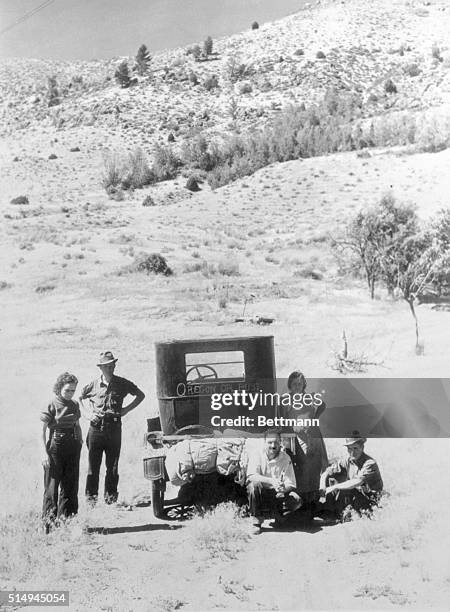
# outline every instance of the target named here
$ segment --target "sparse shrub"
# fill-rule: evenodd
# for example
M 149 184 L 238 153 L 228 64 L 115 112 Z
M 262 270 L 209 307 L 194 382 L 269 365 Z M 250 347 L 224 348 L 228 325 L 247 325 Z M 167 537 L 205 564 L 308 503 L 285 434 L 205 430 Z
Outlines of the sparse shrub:
M 136 69 L 139 75 L 143 76 L 148 72 L 151 60 L 151 57 L 145 44 L 142 44 L 139 48 L 135 59 L 136 61 Z
M 48 107 L 59 105 L 61 102 L 59 90 L 58 88 L 56 76 L 52 76 L 48 78 Z
M 168 135 L 167 141 L 170 143 L 176 142 L 175 141 L 175 137 L 173 133 L 171 131 Z
M 168 180 L 176 177 L 180 164 L 180 160 L 175 154 L 171 147 L 167 146 L 157 145 L 154 152 L 154 160 L 152 170 L 157 180 Z
M 253 30 L 255 30 L 259 29 L 259 25 L 257 21 L 254 21 L 251 26 L 252 31 Z
M 238 120 L 239 110 L 239 103 L 235 96 L 231 97 L 227 108 L 230 118 L 234 121 Z
M 44 294 L 54 290 L 56 287 L 56 285 L 49 283 L 45 284 L 39 285 L 35 288 L 35 292 L 39 294 Z
M 9 283 L 5 281 L 0 281 L 0 290 L 4 290 L 12 287 L 12 284 Z
M 51 153 L 48 158 L 50 160 L 52 160 L 57 159 L 57 155 L 53 153 Z
M 104 156 L 104 165 L 103 186 L 111 196 L 117 196 L 121 189 L 131 189 L 140 188 L 146 185 L 152 184 L 156 179 L 155 174 L 148 164 L 144 152 L 138 147 L 130 152 L 124 160 L 121 155 L 116 152 L 106 152 Z
M 249 82 L 248 81 L 241 83 L 239 86 L 239 93 L 243 95 L 251 93 L 253 89 L 252 86 L 253 85 Z
M 212 54 L 213 48 L 213 39 L 209 35 L 204 42 L 203 47 L 203 52 L 205 56 L 208 56 Z
M 200 46 L 198 44 L 188 48 L 187 52 L 188 56 L 189 54 L 193 55 L 194 59 L 197 60 L 199 59 L 202 53 Z
M 151 207 L 156 206 L 156 203 L 153 198 L 149 195 L 147 195 L 144 199 L 142 203 L 142 206 L 147 207 Z
M 299 56 L 303 56 L 305 52 L 304 53 L 304 49 L 301 48 L 297 49 L 294 53 L 294 55 Z
M 301 278 L 307 279 L 318 280 L 322 280 L 323 276 L 322 272 L 316 268 L 311 264 L 305 265 L 298 269 L 294 271 L 294 276 Z
M 386 80 L 384 84 L 384 89 L 387 94 L 396 94 L 397 92 L 398 91 L 396 86 L 392 79 L 390 79 L 390 78 Z
M 318 51 L 316 54 L 316 58 L 319 59 L 325 59 L 326 57 L 325 53 L 322 51 Z
M 187 189 L 192 192 L 196 192 L 200 191 L 200 188 L 196 177 L 194 176 L 190 176 L 187 181 L 186 184 L 186 189 Z
M 168 265 L 166 259 L 161 254 L 155 253 L 148 254 L 143 252 L 136 256 L 131 268 L 137 272 L 144 272 L 148 274 L 161 274 L 165 276 L 169 276 L 173 274 L 172 270 Z
M 124 200 L 125 196 L 124 191 L 120 188 L 111 187 L 111 188 L 107 190 L 110 199 L 119 202 Z
M 217 270 L 218 270 L 218 273 L 224 276 L 239 276 L 240 274 L 239 270 L 239 266 L 237 263 L 222 261 L 223 262 L 219 262 Z
M 251 76 L 254 72 L 254 68 L 240 61 L 239 56 L 231 55 L 227 60 L 224 67 L 224 77 L 232 83 L 234 83 L 243 78 Z
M 407 64 L 404 68 L 405 73 L 411 77 L 415 77 L 419 75 L 420 75 L 421 71 L 417 63 L 410 63 L 412 64 Z
M 192 70 L 189 74 L 189 82 L 194 86 L 198 84 L 199 82 L 197 74 L 194 72 Z
M 119 65 L 116 70 L 114 75 L 117 82 L 122 88 L 126 88 L 130 87 L 131 81 L 129 69 L 128 65 L 126 60 L 123 60 Z
M 218 504 L 214 509 L 200 514 L 189 521 L 188 528 L 188 535 L 194 547 L 202 551 L 206 551 L 211 558 L 228 559 L 235 559 L 240 551 L 245 550 L 247 543 L 250 538 L 250 532 L 248 523 L 243 519 L 241 510 L 231 502 Z
M 204 81 L 203 85 L 206 90 L 210 92 L 214 90 L 219 87 L 219 83 L 216 75 L 211 75 Z
M 182 157 L 183 163 L 197 169 L 201 170 L 210 171 L 216 166 L 220 159 L 217 145 L 207 140 L 203 134 L 199 134 L 199 135 L 184 142 L 182 149 Z
M 431 53 L 433 58 L 439 61 L 440 62 L 444 61 L 443 60 L 439 46 L 437 44 L 433 44 Z
M 28 196 L 24 195 L 21 195 L 11 199 L 10 203 L 14 205 L 28 205 L 29 203 L 29 201 Z

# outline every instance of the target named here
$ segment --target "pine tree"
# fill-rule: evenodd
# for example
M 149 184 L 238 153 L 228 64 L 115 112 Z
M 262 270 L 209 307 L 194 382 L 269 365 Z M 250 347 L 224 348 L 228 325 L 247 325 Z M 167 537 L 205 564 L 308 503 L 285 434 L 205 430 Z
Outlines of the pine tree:
M 145 44 L 142 44 L 139 48 L 136 57 L 136 68 L 139 75 L 143 76 L 148 71 L 151 60 L 151 57 Z
M 119 85 L 123 88 L 128 88 L 130 85 L 130 77 L 128 65 L 125 59 L 118 67 L 115 73 L 115 78 Z
M 213 41 L 211 37 L 212 36 L 208 36 L 206 40 L 204 42 L 203 49 L 204 55 L 206 55 L 207 56 L 212 54 L 213 46 Z
M 57 84 L 57 80 L 55 76 L 53 76 L 48 78 L 48 107 L 59 105 L 61 101 L 60 99 L 60 95 Z

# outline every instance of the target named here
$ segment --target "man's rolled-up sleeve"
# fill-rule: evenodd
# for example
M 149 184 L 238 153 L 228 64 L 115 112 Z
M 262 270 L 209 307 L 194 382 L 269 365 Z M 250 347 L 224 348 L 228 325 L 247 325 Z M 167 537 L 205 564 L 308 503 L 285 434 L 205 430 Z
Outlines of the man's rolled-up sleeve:
M 131 381 L 125 379 L 125 383 L 124 388 L 125 394 L 123 395 L 131 394 L 129 395 L 135 396 L 139 395 L 143 393 L 136 384 Z
M 94 382 L 91 382 L 85 386 L 82 390 L 79 398 L 83 400 L 93 396 L 93 392 Z
M 382 490 L 383 485 L 380 472 L 377 463 L 373 460 L 366 461 L 359 474 L 361 481 L 362 485 L 367 485 L 370 489 L 375 490 Z

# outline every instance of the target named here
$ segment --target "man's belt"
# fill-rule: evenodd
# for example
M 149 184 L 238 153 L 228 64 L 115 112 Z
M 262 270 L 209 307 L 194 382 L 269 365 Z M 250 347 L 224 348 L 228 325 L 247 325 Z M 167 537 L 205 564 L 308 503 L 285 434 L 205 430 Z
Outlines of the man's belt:
M 106 415 L 103 417 L 99 418 L 95 420 L 90 423 L 92 427 L 97 428 L 101 428 L 107 426 L 121 425 L 121 417 L 119 416 L 112 416 Z

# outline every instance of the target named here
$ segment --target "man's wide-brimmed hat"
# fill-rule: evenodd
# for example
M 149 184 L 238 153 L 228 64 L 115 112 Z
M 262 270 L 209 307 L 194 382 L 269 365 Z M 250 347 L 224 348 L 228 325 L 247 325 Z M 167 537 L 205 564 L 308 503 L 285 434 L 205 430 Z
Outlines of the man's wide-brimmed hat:
M 367 438 L 363 437 L 357 430 L 354 430 L 351 435 L 351 437 L 346 438 L 344 445 L 345 446 L 350 446 L 356 443 L 360 443 L 361 444 L 366 442 Z
M 108 365 L 108 364 L 117 362 L 117 358 L 115 358 L 111 351 L 106 351 L 100 353 L 99 359 L 96 365 L 99 366 L 104 365 Z

